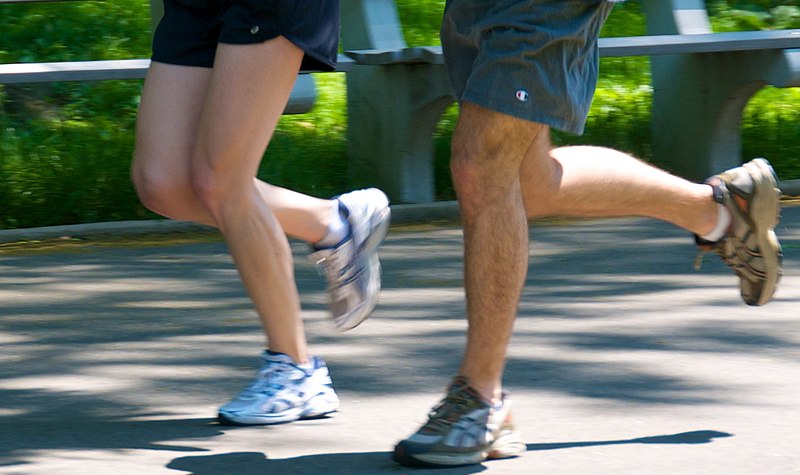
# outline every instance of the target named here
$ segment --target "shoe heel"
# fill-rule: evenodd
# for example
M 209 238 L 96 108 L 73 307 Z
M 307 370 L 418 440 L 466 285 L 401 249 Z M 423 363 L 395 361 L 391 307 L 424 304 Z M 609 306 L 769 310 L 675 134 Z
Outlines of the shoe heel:
M 753 224 L 756 232 L 760 234 L 774 228 L 778 224 L 780 213 L 780 201 L 781 193 L 777 186 L 777 180 L 774 171 L 769 163 L 763 159 L 756 159 L 744 165 L 755 183 L 747 212 L 749 218 Z
M 389 207 L 387 206 L 376 219 L 379 222 L 374 231 L 364 243 L 364 252 L 368 253 L 371 252 L 381 244 L 387 234 L 390 221 L 391 212 Z
M 339 402 L 338 398 L 332 390 L 328 392 L 323 392 L 313 397 L 306 403 L 303 411 L 300 416 L 300 419 L 315 419 L 324 417 L 337 411 L 339 406 Z

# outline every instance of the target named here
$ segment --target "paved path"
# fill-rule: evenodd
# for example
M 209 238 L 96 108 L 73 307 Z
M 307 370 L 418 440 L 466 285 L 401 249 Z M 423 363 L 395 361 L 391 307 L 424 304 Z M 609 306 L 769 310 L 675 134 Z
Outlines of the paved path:
M 133 243 L 66 245 L 47 251 L 0 254 L 0 474 L 375 474 L 412 472 L 389 461 L 394 442 L 413 431 L 440 396 L 458 364 L 464 333 L 460 231 L 449 224 L 392 228 L 382 253 L 386 283 L 381 305 L 367 324 L 347 334 L 335 334 L 326 318 L 323 283 L 297 243 L 297 273 L 312 350 L 326 358 L 342 400 L 341 412 L 329 419 L 258 428 L 228 428 L 214 424 L 215 409 L 250 380 L 263 339 L 223 244 L 215 240 L 166 241 L 155 247 Z M 694 249 L 684 232 L 650 220 L 611 220 L 583 224 L 534 226 L 531 268 L 508 361 L 507 386 L 515 400 L 515 414 L 529 448 L 524 457 L 453 470 L 420 470 L 415 473 L 582 474 L 800 474 L 800 208 L 789 208 L 779 231 L 785 247 L 785 276 L 775 301 L 760 309 L 740 304 L 734 276 L 711 254 L 700 272 L 693 271 Z

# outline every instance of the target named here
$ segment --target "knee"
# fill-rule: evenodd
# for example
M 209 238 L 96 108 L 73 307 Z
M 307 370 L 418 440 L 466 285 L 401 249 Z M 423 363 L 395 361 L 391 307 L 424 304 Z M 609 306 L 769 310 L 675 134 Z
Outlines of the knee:
M 200 160 L 194 163 L 191 169 L 190 178 L 192 191 L 198 202 L 206 211 L 218 227 L 223 225 L 227 218 L 239 214 L 245 214 L 249 212 L 250 204 L 248 200 L 250 187 L 248 183 L 244 183 L 224 171 Z
M 489 179 L 492 169 L 491 163 L 496 155 L 494 144 L 485 140 L 478 140 L 474 139 L 467 141 L 455 134 L 452 141 L 452 147 L 450 161 L 450 169 L 453 182 L 457 189 L 467 191 L 473 188 L 478 188 L 481 183 Z
M 519 161 L 517 157 L 511 156 L 504 150 L 501 142 L 490 137 L 476 137 L 462 138 L 454 136 L 451 153 L 450 168 L 454 187 L 462 208 L 465 212 L 483 205 L 488 201 L 496 199 L 498 195 L 507 192 L 512 185 L 518 182 L 518 165 Z
M 145 165 L 136 155 L 131 170 L 131 179 L 138 197 L 143 206 L 152 211 L 162 215 L 166 215 L 165 209 L 170 201 L 172 201 L 168 195 L 171 187 L 166 182 L 166 178 L 156 167 Z
M 163 166 L 163 162 L 148 160 L 140 160 L 136 157 L 131 168 L 131 178 L 138 197 L 143 206 L 152 211 L 163 216 L 175 219 L 182 219 L 179 212 L 186 197 L 189 186 L 188 176 L 180 176 L 168 168 Z

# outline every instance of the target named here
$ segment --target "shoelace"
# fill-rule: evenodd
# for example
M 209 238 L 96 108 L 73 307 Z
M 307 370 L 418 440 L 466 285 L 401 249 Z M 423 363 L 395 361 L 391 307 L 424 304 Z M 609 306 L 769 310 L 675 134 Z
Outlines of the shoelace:
M 750 255 L 745 242 L 735 236 L 726 236 L 720 241 L 699 247 L 694 265 L 695 270 L 700 270 L 704 255 L 713 252 L 719 255 L 725 263 L 737 272 L 742 269 L 748 269 L 755 274 L 761 273 L 748 264 L 748 257 L 760 257 L 760 253 Z M 733 240 L 733 249 L 737 251 L 729 255 L 723 250 L 727 240 Z
M 697 271 L 701 270 L 702 265 L 705 254 L 711 252 L 715 251 L 712 249 L 708 249 L 698 248 L 694 263 L 694 270 Z
M 353 265 L 360 256 L 356 255 L 343 265 L 339 265 L 339 261 L 344 259 L 339 253 L 333 252 L 330 255 L 317 260 L 316 264 L 322 268 L 332 290 L 335 290 L 346 286 L 351 283 L 356 281 L 363 272 L 363 268 L 355 272 L 356 266 Z
M 255 381 L 248 387 L 245 390 L 246 395 L 262 394 L 272 396 L 287 387 L 286 382 L 289 378 L 289 374 L 296 369 L 292 364 L 281 362 L 272 362 L 264 369 L 260 371 Z
M 701 269 L 705 254 L 714 252 L 719 255 L 724 261 L 730 265 L 732 265 L 731 260 L 733 256 L 726 256 L 722 250 L 726 240 L 733 238 L 729 235 L 727 235 L 715 242 L 705 241 L 695 235 L 695 240 L 698 248 L 694 263 L 694 268 L 697 272 Z
M 471 398 L 464 391 L 456 390 L 450 392 L 442 402 L 433 408 L 429 415 L 429 420 L 422 429 L 437 432 L 442 429 L 446 429 L 456 422 L 466 413 L 470 406 Z

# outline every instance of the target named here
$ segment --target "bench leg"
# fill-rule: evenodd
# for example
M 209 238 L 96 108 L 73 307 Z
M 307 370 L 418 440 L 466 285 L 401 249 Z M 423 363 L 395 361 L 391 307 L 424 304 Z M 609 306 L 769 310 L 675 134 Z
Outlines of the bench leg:
M 358 66 L 347 74 L 348 104 L 348 173 L 351 185 L 360 186 L 372 185 L 382 188 L 394 203 L 422 203 L 435 201 L 434 178 L 434 144 L 433 137 L 436 125 L 445 109 L 454 102 L 444 68 L 440 65 L 420 64 L 416 65 Z
M 654 90 L 652 119 L 653 133 L 653 162 L 680 176 L 697 181 L 742 163 L 741 122 L 743 111 L 751 97 L 769 82 L 764 79 L 765 73 L 785 60 L 780 51 L 660 56 L 651 58 Z

